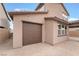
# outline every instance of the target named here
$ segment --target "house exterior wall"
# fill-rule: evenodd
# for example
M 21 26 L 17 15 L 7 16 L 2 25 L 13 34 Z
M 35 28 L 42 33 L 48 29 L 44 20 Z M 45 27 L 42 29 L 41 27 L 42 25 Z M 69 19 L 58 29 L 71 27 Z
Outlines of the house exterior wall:
M 79 31 L 79 27 L 75 27 L 77 28 L 69 28 L 69 31 Z
M 67 40 L 68 40 L 68 36 L 69 35 L 65 36 L 58 37 L 58 24 L 60 24 L 60 22 L 55 21 L 52 19 L 53 20 L 48 19 L 50 20 L 45 20 L 44 17 L 55 17 L 55 16 L 61 19 L 69 21 L 68 20 L 67 18 L 63 18 L 65 17 L 61 15 L 64 14 L 62 13 L 66 14 L 64 10 L 61 5 L 62 4 L 50 4 L 46 3 L 45 5 L 48 10 L 48 13 L 46 14 L 29 14 L 15 15 L 13 17 L 14 23 L 14 27 L 13 34 L 14 32 L 13 37 L 13 48 L 23 47 L 22 46 L 22 38 L 23 40 L 22 34 L 23 30 L 22 29 L 22 21 L 24 21 L 38 23 L 42 24 L 42 41 L 53 45 L 54 44 Z M 43 10 L 44 6 L 42 9 L 36 11 L 40 11 Z M 68 32 L 68 29 L 67 30 Z
M 66 40 L 68 40 L 68 27 L 67 30 L 67 35 L 63 36 L 58 36 L 58 26 L 60 23 L 61 22 L 54 21 L 53 22 L 53 36 L 54 40 L 53 38 L 53 44 L 59 43 L 62 42 Z M 63 23 L 61 23 L 61 24 L 62 24 Z
M 13 37 L 13 48 L 15 48 L 22 47 L 23 43 L 22 40 L 23 38 L 22 33 L 23 35 L 22 25 L 22 21 L 31 22 L 38 23 L 42 24 L 42 42 L 44 42 L 45 38 L 45 30 L 44 26 L 45 28 L 44 22 L 45 24 L 44 16 L 41 14 L 27 14 L 25 15 L 15 15 L 13 16 L 14 22 L 14 27 L 13 34 L 14 32 Z
M 2 4 L 0 2 L 0 26 L 3 26 L 5 28 L 0 28 L 0 42 L 4 42 L 3 41 L 8 39 L 9 37 L 9 21 L 5 13 L 5 9 L 4 11 Z
M 1 29 L 0 27 L 0 43 L 5 42 L 3 41 L 8 40 L 9 36 L 9 30 L 5 29 Z
M 69 36 L 70 40 L 74 40 L 79 41 L 79 28 L 77 27 L 75 28 L 69 28 Z
M 50 44 L 53 45 L 53 38 L 54 40 L 53 35 L 53 20 L 45 20 L 45 42 Z
M 64 42 L 62 41 L 68 40 L 68 27 L 67 30 L 67 35 L 65 36 L 58 36 L 58 24 L 59 26 L 60 22 L 55 21 L 48 19 L 47 21 L 46 19 L 45 30 L 45 36 L 46 34 L 45 38 L 45 42 L 50 44 L 53 45 L 57 43 Z
M 67 14 L 60 3 L 45 3 L 42 8 L 41 8 L 36 11 L 42 11 L 44 8 L 47 9 L 48 13 L 47 15 L 48 17 L 52 17 L 56 16 L 60 18 L 61 19 L 69 21 L 68 20 L 67 18 L 63 16 L 63 14 L 67 16 Z
M 22 47 L 22 43 L 23 45 L 22 41 L 23 37 L 22 36 L 23 31 L 22 30 L 22 21 L 31 22 L 38 23 L 42 24 L 42 42 L 45 42 L 53 45 L 54 44 L 59 43 L 63 41 L 68 40 L 68 34 L 67 36 L 63 36 L 59 37 L 57 36 L 58 34 L 58 24 L 60 24 L 60 22 L 55 21 L 48 19 L 50 20 L 46 20 L 43 18 L 47 15 L 45 14 L 46 15 L 38 14 L 28 14 L 24 15 L 15 15 L 13 16 L 14 22 L 14 27 L 13 34 L 14 32 L 13 36 L 13 40 L 14 38 L 13 43 L 13 47 L 15 48 Z

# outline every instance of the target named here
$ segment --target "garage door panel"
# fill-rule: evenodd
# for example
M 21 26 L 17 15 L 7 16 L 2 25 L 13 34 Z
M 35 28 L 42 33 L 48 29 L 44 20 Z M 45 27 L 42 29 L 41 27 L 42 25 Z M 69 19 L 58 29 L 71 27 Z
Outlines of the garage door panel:
M 34 43 L 38 43 L 42 41 L 42 25 L 38 24 L 30 23 L 27 22 L 23 22 L 23 45 L 34 44 Z

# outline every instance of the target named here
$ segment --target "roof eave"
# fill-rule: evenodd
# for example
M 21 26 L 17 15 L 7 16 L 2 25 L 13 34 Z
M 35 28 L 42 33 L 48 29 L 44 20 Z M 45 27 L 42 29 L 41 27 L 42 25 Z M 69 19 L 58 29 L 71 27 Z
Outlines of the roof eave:
M 67 24 L 69 24 L 69 22 L 65 20 L 59 18 L 55 16 L 56 17 L 45 17 L 45 19 L 53 19 L 55 21 L 61 22 Z
M 37 10 L 43 6 L 45 4 L 43 3 L 39 3 L 35 10 Z
M 8 19 L 10 21 L 11 21 L 10 18 L 9 18 L 6 10 L 3 3 L 1 3 L 2 6 Z
M 69 17 L 69 14 L 63 3 L 61 3 L 61 4 L 66 12 Z

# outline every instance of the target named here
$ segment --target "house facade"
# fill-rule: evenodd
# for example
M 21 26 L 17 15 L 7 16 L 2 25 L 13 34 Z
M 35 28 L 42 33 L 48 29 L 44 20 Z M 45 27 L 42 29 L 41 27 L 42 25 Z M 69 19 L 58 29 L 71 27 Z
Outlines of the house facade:
M 9 25 L 10 27 L 9 22 L 10 21 L 7 13 L 5 9 L 3 4 L 1 2 L 0 4 L 0 43 L 1 43 L 8 39 L 9 37 L 9 28 L 10 30 Z
M 79 20 L 71 22 L 69 24 L 69 36 L 71 40 L 74 40 L 79 41 Z
M 13 47 L 15 48 L 22 47 L 22 46 L 31 44 L 43 42 L 41 43 L 47 43 L 52 45 L 62 42 L 66 40 L 68 40 L 68 20 L 67 16 L 69 16 L 68 12 L 67 11 L 62 3 L 42 3 L 40 4 L 39 4 L 34 12 L 33 11 L 31 12 L 25 11 L 13 12 L 9 12 L 9 13 L 12 18 L 14 22 L 13 37 Z

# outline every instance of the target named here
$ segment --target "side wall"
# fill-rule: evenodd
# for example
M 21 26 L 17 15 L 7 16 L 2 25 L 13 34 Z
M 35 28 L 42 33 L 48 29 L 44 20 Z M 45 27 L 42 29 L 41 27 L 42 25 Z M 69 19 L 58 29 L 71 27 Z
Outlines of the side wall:
M 47 19 L 45 25 L 45 42 L 50 44 L 53 45 L 57 43 L 64 42 L 62 41 L 68 40 L 68 28 L 67 31 L 67 35 L 65 36 L 58 36 L 58 26 L 60 23 L 61 22 L 53 21 L 53 19 L 49 20 L 51 19 Z
M 70 40 L 74 40 L 79 41 L 79 28 L 78 27 L 76 28 L 69 28 L 69 36 Z
M 0 43 L 1 43 L 8 39 L 9 37 L 9 30 L 0 28 Z
M 53 20 L 45 20 L 45 42 L 50 44 L 53 45 Z

